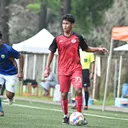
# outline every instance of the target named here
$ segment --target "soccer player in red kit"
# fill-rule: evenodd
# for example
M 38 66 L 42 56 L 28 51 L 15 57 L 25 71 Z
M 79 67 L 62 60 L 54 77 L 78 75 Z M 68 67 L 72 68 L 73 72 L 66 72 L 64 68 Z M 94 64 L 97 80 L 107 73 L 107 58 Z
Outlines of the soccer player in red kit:
M 63 123 L 69 123 L 68 108 L 68 93 L 70 88 L 71 82 L 74 87 L 76 95 L 76 110 L 79 112 L 81 112 L 82 108 L 82 69 L 80 61 L 79 50 L 80 47 L 83 51 L 90 52 L 108 52 L 106 48 L 97 48 L 89 47 L 81 35 L 76 35 L 78 34 L 73 33 L 72 29 L 73 29 L 75 21 L 75 19 L 71 14 L 67 14 L 62 17 L 62 22 L 63 34 L 56 37 L 54 39 L 52 43 L 49 48 L 50 52 L 48 56 L 48 58 L 46 68 L 44 72 L 44 77 L 48 77 L 48 76 L 50 72 L 50 65 L 53 59 L 54 55 L 54 54 L 58 48 L 58 75 L 60 87 L 61 97 L 61 103 L 62 109 L 64 114 Z

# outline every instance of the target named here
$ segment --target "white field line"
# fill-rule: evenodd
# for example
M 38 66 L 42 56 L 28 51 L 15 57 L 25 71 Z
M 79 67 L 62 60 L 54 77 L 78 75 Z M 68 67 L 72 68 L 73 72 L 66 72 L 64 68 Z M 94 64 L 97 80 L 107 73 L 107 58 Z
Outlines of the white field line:
M 62 110 L 55 109 L 51 109 L 39 107 L 30 106 L 26 105 L 16 104 L 12 103 L 14 104 L 11 106 L 16 106 L 21 107 L 34 109 L 43 110 L 49 111 L 62 112 Z M 119 118 L 106 116 L 99 115 L 91 114 L 83 113 L 86 115 L 94 117 L 104 118 L 108 119 L 121 120 L 128 121 L 128 117 L 127 119 L 123 118 Z M 3 104 L 7 104 L 9 103 L 5 103 Z M 70 113 L 73 111 L 69 111 Z

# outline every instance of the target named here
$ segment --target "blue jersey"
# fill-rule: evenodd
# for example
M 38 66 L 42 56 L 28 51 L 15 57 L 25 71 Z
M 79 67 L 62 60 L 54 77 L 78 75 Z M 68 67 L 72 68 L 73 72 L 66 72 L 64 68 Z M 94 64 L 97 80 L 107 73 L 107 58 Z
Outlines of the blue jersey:
M 0 48 L 0 74 L 7 75 L 13 75 L 17 74 L 18 70 L 17 72 L 17 64 L 15 60 L 15 58 L 18 59 L 20 55 L 20 53 L 12 48 L 12 47 L 6 44 L 2 44 L 2 46 Z

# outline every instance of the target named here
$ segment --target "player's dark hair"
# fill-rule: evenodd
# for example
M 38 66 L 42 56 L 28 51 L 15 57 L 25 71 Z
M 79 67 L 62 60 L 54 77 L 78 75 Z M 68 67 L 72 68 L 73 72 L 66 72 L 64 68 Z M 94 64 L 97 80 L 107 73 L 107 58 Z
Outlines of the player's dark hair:
M 2 39 L 2 34 L 0 30 L 0 39 Z
M 72 23 L 75 23 L 75 19 L 73 15 L 71 14 L 66 14 L 62 17 L 62 21 L 65 20 L 66 20 Z

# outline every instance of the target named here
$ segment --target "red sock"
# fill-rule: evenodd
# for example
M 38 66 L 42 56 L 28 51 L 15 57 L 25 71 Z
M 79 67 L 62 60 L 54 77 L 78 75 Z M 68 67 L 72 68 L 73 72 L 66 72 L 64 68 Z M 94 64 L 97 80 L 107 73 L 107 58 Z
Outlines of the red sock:
M 83 111 L 82 110 L 82 96 L 76 96 L 76 110 L 79 112 Z
M 68 99 L 64 100 L 61 99 L 61 105 L 64 115 L 67 115 L 68 113 Z

